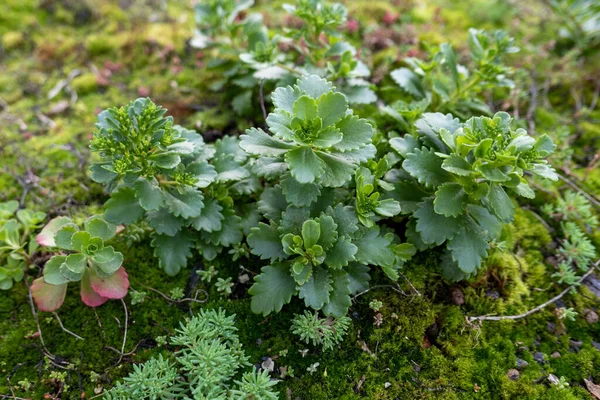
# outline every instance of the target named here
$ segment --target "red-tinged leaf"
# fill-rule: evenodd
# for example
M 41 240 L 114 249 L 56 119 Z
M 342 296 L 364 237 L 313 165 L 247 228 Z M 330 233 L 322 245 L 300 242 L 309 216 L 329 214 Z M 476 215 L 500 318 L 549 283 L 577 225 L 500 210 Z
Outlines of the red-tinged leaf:
M 83 303 L 90 307 L 97 307 L 103 304 L 109 300 L 109 299 L 100 295 L 94 291 L 90 283 L 90 273 L 86 272 L 81 280 L 81 286 L 80 293 L 81 299 Z
M 102 278 L 94 273 L 90 274 L 90 283 L 93 290 L 101 296 L 111 299 L 121 299 L 126 296 L 129 286 L 128 276 L 124 268 L 121 267 L 111 276 L 107 278 Z
M 51 285 L 46 283 L 43 277 L 34 280 L 31 286 L 31 292 L 37 306 L 40 311 L 53 312 L 59 309 L 63 303 L 66 295 L 67 284 L 59 285 Z
M 52 247 L 56 246 L 54 236 L 59 229 L 63 226 L 72 222 L 69 218 L 65 217 L 56 217 L 49 222 L 36 237 L 36 240 L 39 245 L 44 246 Z

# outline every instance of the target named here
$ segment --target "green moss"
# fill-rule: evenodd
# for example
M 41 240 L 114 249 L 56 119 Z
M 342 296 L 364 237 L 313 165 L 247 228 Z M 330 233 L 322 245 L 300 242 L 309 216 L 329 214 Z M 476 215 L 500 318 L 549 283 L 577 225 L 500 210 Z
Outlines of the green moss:
M 73 79 L 71 84 L 73 88 L 80 94 L 86 94 L 91 92 L 96 91 L 98 86 L 96 76 L 92 73 L 85 73 Z

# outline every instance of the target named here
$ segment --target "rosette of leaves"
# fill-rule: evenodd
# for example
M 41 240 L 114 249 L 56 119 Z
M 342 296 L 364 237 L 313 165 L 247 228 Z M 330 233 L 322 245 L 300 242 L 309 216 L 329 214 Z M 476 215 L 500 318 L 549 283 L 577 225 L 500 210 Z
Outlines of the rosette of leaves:
M 291 44 L 301 42 L 301 45 L 292 45 L 291 47 L 297 50 L 298 56 L 292 59 L 292 67 L 310 74 L 314 74 L 324 77 L 328 80 L 338 82 L 339 90 L 346 95 L 349 102 L 353 104 L 366 104 L 375 102 L 377 98 L 374 91 L 370 88 L 370 84 L 367 80 L 371 73 L 367 65 L 358 59 L 356 48 L 344 40 L 341 33 L 347 20 L 347 9 L 342 3 L 331 3 L 321 0 L 302 0 L 293 5 L 285 4 L 283 8 L 296 18 L 301 20 L 302 24 L 288 28 L 286 36 L 292 40 Z M 301 59 L 305 61 L 300 65 Z
M 269 224 L 261 223 L 256 227 L 252 228 L 247 240 L 252 253 L 265 260 L 270 260 L 270 265 L 263 267 L 249 291 L 252 296 L 251 309 L 266 316 L 273 311 L 277 312 L 296 295 L 310 308 L 323 311 L 328 316 L 340 317 L 346 314 L 351 300 L 350 296 L 368 287 L 370 265 L 379 266 L 392 279 L 398 279 L 397 268 L 414 253 L 414 247 L 407 243 L 399 244 L 393 234 L 384 234 L 378 226 L 365 227 L 359 223 L 354 207 L 332 202 L 335 196 L 332 190 L 324 190 L 321 196 L 311 208 L 288 205 L 280 186 L 266 189 L 259 203 L 261 209 L 270 220 Z
M 18 210 L 19 205 L 17 201 L 9 201 L 0 204 L 0 290 L 7 290 L 11 288 L 15 282 L 19 282 L 23 279 L 26 269 L 33 265 L 32 257 L 38 247 L 37 243 L 31 236 L 32 232 L 40 228 L 42 223 L 46 219 L 46 214 L 42 212 L 37 212 L 27 209 L 22 209 Z
M 173 125 L 172 117 L 165 117 L 165 109 L 154 104 L 148 99 L 138 99 L 126 106 L 107 110 L 99 114 L 97 128 L 90 148 L 101 155 L 101 161 L 91 166 L 92 179 L 106 185 L 112 196 L 105 204 L 105 216 L 108 221 L 117 224 L 131 224 L 143 219 L 154 230 L 152 244 L 161 266 L 168 274 L 173 275 L 185 266 L 193 248 L 197 248 L 207 259 L 213 259 L 222 247 L 241 242 L 244 228 L 241 216 L 254 211 L 252 207 L 235 206 L 234 197 L 246 196 L 258 188 L 258 181 L 247 168 L 248 156 L 238 145 L 238 138 L 226 137 L 219 140 L 213 145 L 204 144 L 202 137 L 194 131 Z
M 356 211 L 358 218 L 362 224 L 368 227 L 374 226 L 376 222 L 384 218 L 389 218 L 399 214 L 401 211 L 400 203 L 392 198 L 381 198 L 382 192 L 377 190 L 379 186 L 383 184 L 385 189 L 389 190 L 393 189 L 393 185 L 386 185 L 386 182 L 381 179 L 387 170 L 387 161 L 385 158 L 376 163 L 371 161 L 371 163 L 375 170 L 374 174 L 369 168 L 363 167 L 359 167 L 355 175 L 356 197 Z
M 366 120 L 353 115 L 345 96 L 335 90 L 331 83 L 315 75 L 309 75 L 299 79 L 296 85 L 278 88 L 273 93 L 272 98 L 276 108 L 267 118 L 267 123 L 273 136 L 258 128 L 249 128 L 241 138 L 240 146 L 247 152 L 261 157 L 254 170 L 261 176 L 274 176 L 288 170 L 295 181 L 293 185 L 313 188 L 317 185 L 328 187 L 338 187 L 349 181 L 360 163 L 375 156 L 375 148 L 371 143 L 373 128 Z
M 410 103 L 409 99 L 419 104 L 418 110 L 426 103 L 428 111 L 450 112 L 464 120 L 475 114 L 491 115 L 491 111 L 482 95 L 485 90 L 503 87 L 512 88 L 513 82 L 508 78 L 512 70 L 502 63 L 506 55 L 520 51 L 514 44 L 514 39 L 508 36 L 506 32 L 500 31 L 488 32 L 471 28 L 468 39 L 470 62 L 467 66 L 459 64 L 459 56 L 448 42 L 441 45 L 428 61 L 408 57 L 404 60 L 407 66 L 391 71 L 391 77 L 410 98 L 392 105 L 391 109 L 397 112 L 393 115 L 404 117 L 405 112 L 410 119 L 412 109 L 404 103 Z
M 80 282 L 80 291 L 82 302 L 91 307 L 97 307 L 112 299 L 121 299 L 126 296 L 129 286 L 128 276 L 123 267 L 123 255 L 112 247 L 104 244 L 116 235 L 116 226 L 105 220 L 103 216 L 97 214 L 85 221 L 83 230 L 68 217 L 57 217 L 50 221 L 35 238 L 39 244 L 56 250 L 58 254 L 49 259 L 44 266 L 43 277 L 34 280 L 31 286 L 32 295 L 38 307 L 41 311 L 53 312 L 60 308 L 64 301 L 68 284 L 72 282 Z
M 443 265 L 446 276 L 452 279 L 461 279 L 475 273 L 487 255 L 490 241 L 497 239 L 503 224 L 513 221 L 515 207 L 508 193 L 532 199 L 536 195 L 524 177 L 525 171 L 554 181 L 558 177 L 545 158 L 553 153 L 555 146 L 546 134 L 536 138 L 529 136 L 525 130 L 511 128 L 512 119 L 506 112 L 498 112 L 492 117 L 474 117 L 462 124 L 450 114 L 426 113 L 416 124 L 418 131 L 416 137 L 408 135 L 390 140 L 390 145 L 403 157 L 402 168 L 389 175 L 396 185 L 393 196 L 400 203 L 403 213 L 411 214 L 406 235 L 420 250 L 443 244 L 447 247 Z

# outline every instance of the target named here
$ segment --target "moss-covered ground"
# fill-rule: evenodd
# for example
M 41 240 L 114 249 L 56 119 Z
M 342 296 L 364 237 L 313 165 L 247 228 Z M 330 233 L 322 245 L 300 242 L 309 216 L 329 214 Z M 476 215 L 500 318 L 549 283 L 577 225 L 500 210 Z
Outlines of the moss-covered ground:
M 600 323 L 587 323 L 583 309 L 598 310 L 600 300 L 583 285 L 576 295 L 569 294 L 561 300 L 580 314 L 573 322 L 556 318 L 556 303 L 522 320 L 468 324 L 466 316 L 519 314 L 549 299 L 564 289 L 551 278 L 554 267 L 547 260 L 557 246 L 554 236 L 533 212 L 552 198 L 542 192 L 503 233 L 509 250 L 494 253 L 487 262 L 487 271 L 472 280 L 453 285 L 443 282 L 436 264 L 439 255 L 432 251 L 418 255 L 404 267 L 398 290 L 391 290 L 384 276 L 376 276 L 373 289 L 354 300 L 350 313 L 354 325 L 339 348 L 326 352 L 300 342 L 289 330 L 290 317 L 301 308 L 292 304 L 281 313 L 264 318 L 249 311 L 248 284 L 238 281 L 240 275 L 258 271 L 262 263 L 255 259 L 234 262 L 224 256 L 213 263 L 221 278 L 233 277 L 233 295 L 225 296 L 210 283 L 199 282 L 192 268 L 171 279 L 161 271 L 143 232 L 136 243 L 117 238 L 115 245 L 125 254 L 125 264 L 134 290 L 148 293 L 143 303 L 112 301 L 94 310 L 81 304 L 76 288 L 70 288 L 66 302 L 58 313 L 64 327 L 82 337 L 82 341 L 62 330 L 55 315 L 40 312 L 35 319 L 25 283 L 0 294 L 0 398 L 93 398 L 132 370 L 132 364 L 173 349 L 161 342 L 191 313 L 203 307 L 222 307 L 236 314 L 240 337 L 252 362 L 259 364 L 267 357 L 273 358 L 276 368 L 287 366 L 287 374 L 277 386 L 282 398 L 295 399 L 487 399 L 576 399 L 593 398 L 584 385 L 584 378 L 600 384 Z M 193 10 L 189 3 L 154 0 L 3 0 L 0 7 L 0 200 L 16 199 L 31 208 L 78 218 L 99 210 L 106 197 L 100 186 L 89 180 L 87 147 L 98 111 L 145 95 L 167 108 L 179 123 L 199 130 L 207 138 L 240 132 L 254 122 L 235 115 L 226 100 L 207 89 L 213 76 L 204 68 L 207 55 L 192 49 L 187 43 L 193 32 Z M 569 73 L 565 59 L 546 57 L 540 26 L 551 26 L 557 32 L 559 23 L 546 14 L 543 2 L 465 1 L 358 1 L 347 1 L 351 18 L 358 20 L 361 27 L 354 39 L 368 38 L 374 70 L 385 72 L 389 65 L 408 54 L 423 54 L 426 43 L 451 42 L 464 49 L 468 27 L 508 29 L 525 52 L 510 62 L 521 71 L 548 74 L 549 92 L 529 117 L 539 131 L 567 130 L 576 140 L 569 145 L 579 168 L 568 171 L 581 179 L 591 158 L 598 148 L 600 111 L 584 110 L 575 115 L 570 89 L 575 88 L 587 103 L 593 97 L 594 55 Z M 196 292 L 201 302 L 171 302 L 156 291 L 168 296 L 173 288 L 183 288 L 191 298 Z M 591 170 L 582 186 L 591 193 L 600 193 L 600 170 Z M 281 2 L 257 1 L 276 24 Z M 386 12 L 399 13 L 399 21 L 392 26 L 380 23 Z M 550 383 L 549 374 L 564 378 L 570 385 L 562 389 Z M 383 302 L 379 324 L 369 302 L 375 299 Z M 529 93 L 526 87 L 514 94 L 516 104 Z M 209 267 L 197 259 L 190 263 L 195 269 Z M 509 377 L 509 370 L 516 369 L 519 360 L 519 377 Z M 600 234 L 594 233 L 595 244 L 600 247 Z M 507 108 L 514 108 L 513 99 L 507 99 Z M 312 373 L 306 369 L 320 363 Z

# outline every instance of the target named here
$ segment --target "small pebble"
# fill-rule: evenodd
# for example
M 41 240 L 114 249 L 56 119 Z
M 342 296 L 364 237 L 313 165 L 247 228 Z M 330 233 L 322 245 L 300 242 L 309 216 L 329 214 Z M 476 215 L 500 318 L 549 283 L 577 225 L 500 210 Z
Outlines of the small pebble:
M 552 353 L 551 356 L 552 358 L 557 359 L 555 358 L 560 358 L 561 356 L 561 354 L 557 351 L 556 351 Z
M 500 298 L 500 294 L 495 290 L 489 290 L 487 291 L 486 292 L 486 296 L 489 298 L 493 300 L 497 300 Z
M 393 385 L 389 382 L 385 382 L 384 387 L 387 389 Z
M 584 309 L 583 315 L 584 315 L 586 322 L 590 323 L 588 324 L 593 324 L 597 322 L 598 322 L 599 318 L 598 314 L 594 311 L 590 309 Z
M 547 330 L 552 333 L 554 333 L 556 330 L 556 324 L 551 322 L 547 322 Z
M 592 345 L 599 351 L 600 351 L 600 343 L 598 342 L 592 341 Z
M 573 349 L 577 350 L 582 346 L 583 342 L 581 341 L 575 340 L 573 339 L 569 339 L 569 344 Z
M 510 369 L 507 374 L 508 378 L 512 380 L 516 380 L 519 378 L 520 374 L 520 372 L 516 369 Z
M 517 369 L 521 369 L 528 366 L 529 364 L 528 362 L 522 359 L 518 358 L 516 360 L 516 365 Z
M 537 363 L 542 364 L 545 362 L 545 356 L 544 354 L 540 352 L 536 352 L 534 355 L 534 359 Z

